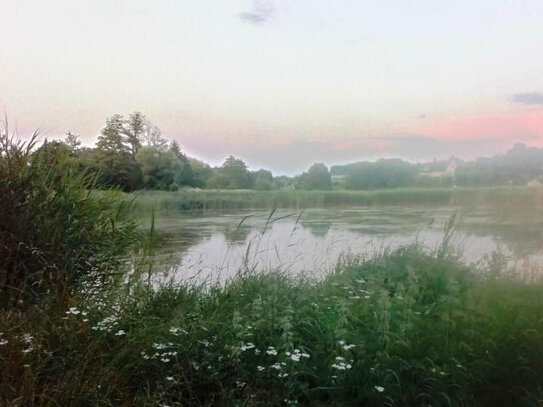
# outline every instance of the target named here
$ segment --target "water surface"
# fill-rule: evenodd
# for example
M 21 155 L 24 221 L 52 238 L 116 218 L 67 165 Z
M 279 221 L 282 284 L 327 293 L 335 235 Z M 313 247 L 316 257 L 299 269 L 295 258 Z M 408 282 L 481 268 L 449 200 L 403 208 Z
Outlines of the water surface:
M 437 250 L 443 240 L 445 226 L 452 216 L 456 216 L 452 245 L 461 252 L 465 262 L 482 262 L 497 251 L 507 256 L 509 262 L 531 268 L 543 261 L 543 215 L 504 212 L 490 209 L 456 209 L 448 207 L 434 209 L 411 207 L 381 207 L 377 208 L 334 209 L 295 211 L 290 210 L 227 212 L 169 212 L 161 214 L 156 221 L 156 228 L 161 238 L 161 244 L 157 251 L 155 269 L 178 281 L 194 278 L 223 281 L 240 271 L 255 270 L 280 270 L 295 274 L 303 273 L 316 278 L 334 268 L 341 255 L 350 253 L 369 257 L 379 252 L 418 242 L 428 250 Z

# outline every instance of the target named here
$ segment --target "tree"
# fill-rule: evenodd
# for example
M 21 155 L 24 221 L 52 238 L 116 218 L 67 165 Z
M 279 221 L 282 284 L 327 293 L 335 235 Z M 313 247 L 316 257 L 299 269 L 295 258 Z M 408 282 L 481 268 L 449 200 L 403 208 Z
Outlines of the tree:
M 350 166 L 347 172 L 346 183 L 346 188 L 352 190 L 382 188 L 390 188 L 413 185 L 418 170 L 416 166 L 400 159 L 380 159 L 375 162 L 363 162 Z
M 67 132 L 65 137 L 64 144 L 73 152 L 79 149 L 81 144 L 81 142 L 79 139 L 79 135 L 69 132 Z
M 73 160 L 72 152 L 65 143 L 55 140 L 49 142 L 46 138 L 42 145 L 33 153 L 31 158 L 33 163 L 39 163 L 46 165 L 57 165 L 60 161 Z
M 166 150 L 156 147 L 141 147 L 136 155 L 136 160 L 140 167 L 142 172 L 144 187 L 156 189 L 169 189 L 170 185 L 175 181 L 176 175 L 180 172 L 182 164 L 171 150 Z
M 213 175 L 213 171 L 211 167 L 207 164 L 201 161 L 194 158 L 188 158 L 193 177 L 193 182 L 192 186 L 202 188 L 206 186 L 207 182 Z
M 262 169 L 256 172 L 256 174 L 254 184 L 254 188 L 257 190 L 271 190 L 273 187 L 273 177 L 271 172 L 267 170 Z
M 179 185 L 183 185 L 196 186 L 194 176 L 191 165 L 186 155 L 182 152 L 178 143 L 176 140 L 173 140 L 170 145 L 170 151 L 177 157 L 181 164 L 181 169 L 176 177 L 176 181 Z
M 117 114 L 106 120 L 106 127 L 102 130 L 97 142 L 96 154 L 97 164 L 100 174 L 100 180 L 104 185 L 121 187 L 124 190 L 129 191 L 138 188 L 141 183 L 141 171 L 133 156 L 129 147 L 124 142 L 124 129 L 125 122 L 122 116 Z
M 122 115 L 116 114 L 106 120 L 106 126 L 102 130 L 96 145 L 99 151 L 108 154 L 119 154 L 129 152 L 129 150 L 124 143 L 123 136 L 125 130 L 124 127 L 124 120 Z
M 142 144 L 142 140 L 147 128 L 146 119 L 144 115 L 140 112 L 133 112 L 129 117 L 124 126 L 123 133 L 126 137 L 126 141 L 129 146 L 131 153 L 134 157 Z
M 229 180 L 228 188 L 233 189 L 246 189 L 250 187 L 250 175 L 246 165 L 241 159 L 238 159 L 233 156 L 229 156 L 222 165 L 218 172 Z
M 226 176 L 219 172 L 217 172 L 214 174 L 207 180 L 206 185 L 208 188 L 215 189 L 225 189 L 230 187 L 230 181 Z
M 143 134 L 143 139 L 148 147 L 152 147 L 165 148 L 167 147 L 167 140 L 163 138 L 160 129 L 151 122 L 148 119 L 145 123 L 145 130 Z
M 325 164 L 321 163 L 316 163 L 311 166 L 307 172 L 296 178 L 296 184 L 298 188 L 312 190 L 330 190 L 332 187 L 331 177 L 328 169 Z

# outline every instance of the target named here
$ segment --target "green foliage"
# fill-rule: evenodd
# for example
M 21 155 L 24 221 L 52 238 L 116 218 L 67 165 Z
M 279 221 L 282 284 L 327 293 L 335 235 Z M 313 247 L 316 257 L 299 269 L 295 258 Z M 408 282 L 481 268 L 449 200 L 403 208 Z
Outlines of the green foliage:
M 328 190 L 332 189 L 332 183 L 330 174 L 327 167 L 322 163 L 316 163 L 311 166 L 308 171 L 295 178 L 295 182 L 296 188 L 300 189 L 313 190 Z
M 249 172 L 246 165 L 243 161 L 232 156 L 229 156 L 218 170 L 216 176 L 215 180 L 211 181 L 213 185 L 224 185 L 219 187 L 231 189 L 247 189 L 251 187 L 251 180 Z
M 185 185 L 195 187 L 200 186 L 196 180 L 195 175 L 190 162 L 187 156 L 182 152 L 178 143 L 175 140 L 171 142 L 170 151 L 176 156 L 179 161 L 181 165 L 179 170 L 176 176 L 176 182 L 181 185 Z
M 264 191 L 273 189 L 273 177 L 271 172 L 263 169 L 261 169 L 255 173 L 254 178 L 254 189 Z
M 523 185 L 532 181 L 543 181 L 543 173 L 541 165 L 543 161 L 543 149 L 532 147 L 528 147 L 520 143 L 518 143 L 503 155 L 498 155 L 487 158 L 480 158 L 473 162 L 466 163 L 456 170 L 455 181 L 456 185 L 469 186 L 494 185 Z
M 58 294 L 69 295 L 73 290 L 82 285 L 89 287 L 104 287 L 115 275 L 124 263 L 130 247 L 135 243 L 135 223 L 120 218 L 120 203 L 109 193 L 96 194 L 91 192 L 94 187 L 93 179 L 77 170 L 67 148 L 59 144 L 45 144 L 36 154 L 31 155 L 37 139 L 35 134 L 27 143 L 17 141 L 14 136 L 9 136 L 6 129 L 0 136 L 0 205 L 2 209 L 0 220 L 0 306 L 6 307 L 15 302 L 25 306 L 44 300 L 55 301 Z M 51 148 L 55 148 L 55 153 L 51 155 Z
M 123 136 L 125 130 L 124 126 L 125 122 L 122 115 L 116 114 L 106 120 L 106 125 L 98 138 L 96 145 L 98 151 L 105 156 L 118 155 L 126 153 L 130 153 L 129 147 L 125 143 Z
M 417 171 L 415 166 L 399 159 L 380 159 L 373 163 L 368 162 L 364 163 L 360 163 L 352 166 L 347 170 L 346 181 L 346 188 L 353 190 L 361 189 L 392 188 L 412 185 Z
M 169 189 L 169 187 L 176 179 L 177 174 L 182 170 L 182 163 L 171 150 L 167 150 L 157 147 L 141 147 L 136 156 L 136 161 L 142 170 L 144 187 L 152 189 Z
M 130 115 L 128 120 L 125 123 L 122 130 L 130 149 L 130 153 L 135 156 L 142 144 L 142 140 L 146 130 L 146 125 L 145 116 L 139 112 L 135 112 Z
M 201 161 L 194 158 L 188 158 L 190 166 L 192 172 L 193 180 L 192 186 L 202 188 L 206 185 L 207 181 L 212 177 L 213 171 L 209 165 Z
M 204 405 L 442 405 L 465 406 L 496 405 L 536 405 L 542 395 L 543 377 L 543 305 L 540 298 L 541 278 L 529 283 L 499 271 L 494 263 L 479 269 L 465 267 L 449 252 L 434 256 L 413 245 L 366 261 L 346 256 L 338 265 L 336 271 L 321 281 L 300 280 L 279 273 L 240 274 L 223 287 L 165 286 L 155 290 L 132 289 L 132 295 L 116 295 L 116 306 L 73 306 L 57 317 L 39 315 L 44 326 L 34 320 L 19 325 L 0 317 L 0 329 L 7 344 L 0 347 L 3 371 L 0 401 L 7 403 L 17 398 L 34 404 L 50 399 L 68 404 Z M 34 348 L 24 355 L 19 350 Z

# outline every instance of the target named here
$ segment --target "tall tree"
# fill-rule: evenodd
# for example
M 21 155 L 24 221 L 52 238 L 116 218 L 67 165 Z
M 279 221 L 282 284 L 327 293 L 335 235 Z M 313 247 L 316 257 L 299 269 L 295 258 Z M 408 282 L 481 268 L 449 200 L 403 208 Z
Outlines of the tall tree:
M 177 157 L 181 164 L 181 167 L 178 174 L 177 174 L 175 182 L 180 185 L 198 186 L 195 181 L 194 174 L 191 165 L 187 156 L 182 152 L 178 142 L 175 140 L 173 140 L 170 145 L 170 151 Z
M 71 151 L 75 151 L 76 150 L 80 147 L 81 143 L 79 139 L 79 135 L 69 132 L 67 132 L 65 138 L 64 143 Z
M 163 148 L 163 149 L 167 147 L 167 140 L 163 138 L 160 129 L 151 122 L 148 119 L 145 123 L 145 130 L 143 134 L 143 139 L 148 147 L 154 147 Z
M 263 169 L 258 170 L 255 175 L 254 188 L 257 190 L 269 190 L 273 188 L 273 176 L 271 172 L 267 170 Z
M 125 124 L 123 132 L 126 138 L 126 141 L 130 149 L 131 154 L 134 156 L 142 145 L 142 141 L 147 128 L 145 116 L 140 112 L 133 112 L 129 117 Z
M 141 183 L 141 171 L 132 154 L 130 148 L 124 141 L 125 122 L 122 116 L 117 114 L 106 120 L 106 127 L 102 130 L 96 145 L 96 152 L 97 166 L 101 175 L 101 182 L 106 185 L 111 186 L 118 186 L 125 190 L 132 190 L 138 188 Z
M 241 159 L 238 159 L 233 156 L 229 156 L 220 168 L 220 174 L 227 178 L 229 182 L 228 187 L 234 189 L 245 189 L 250 187 L 250 175 L 246 165 Z
M 129 150 L 123 142 L 124 126 L 124 120 L 122 115 L 116 114 L 106 120 L 106 125 L 98 138 L 96 146 L 99 151 L 106 154 L 119 154 L 129 152 Z
M 328 190 L 332 188 L 331 176 L 325 164 L 321 163 L 316 163 L 311 166 L 307 172 L 298 177 L 297 181 L 297 185 L 299 188 L 313 190 Z
M 136 155 L 136 159 L 142 171 L 144 184 L 147 188 L 158 189 L 169 189 L 170 185 L 175 181 L 175 178 L 181 169 L 182 164 L 171 150 L 167 150 L 157 147 L 142 147 Z

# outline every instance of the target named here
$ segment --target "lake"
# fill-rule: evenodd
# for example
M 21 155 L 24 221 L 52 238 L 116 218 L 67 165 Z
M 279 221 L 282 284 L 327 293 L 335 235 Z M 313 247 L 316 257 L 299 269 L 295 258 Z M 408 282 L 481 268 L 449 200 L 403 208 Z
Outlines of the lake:
M 513 213 L 491 208 L 409 207 L 386 207 L 367 207 L 344 209 L 308 209 L 303 211 L 279 210 L 272 212 L 263 210 L 222 212 L 182 211 L 165 211 L 156 217 L 155 226 L 160 238 L 160 244 L 156 251 L 154 270 L 165 278 L 177 281 L 200 280 L 224 281 L 242 270 L 276 270 L 318 278 L 333 269 L 342 255 L 353 254 L 368 257 L 388 249 L 394 249 L 417 241 L 428 250 L 436 250 L 443 241 L 445 225 L 456 214 L 454 233 L 451 242 L 454 248 L 459 250 L 466 263 L 486 261 L 496 250 L 505 255 L 510 264 L 532 269 L 543 262 L 543 215 L 538 213 Z M 142 228 L 148 228 L 151 220 L 142 218 Z

